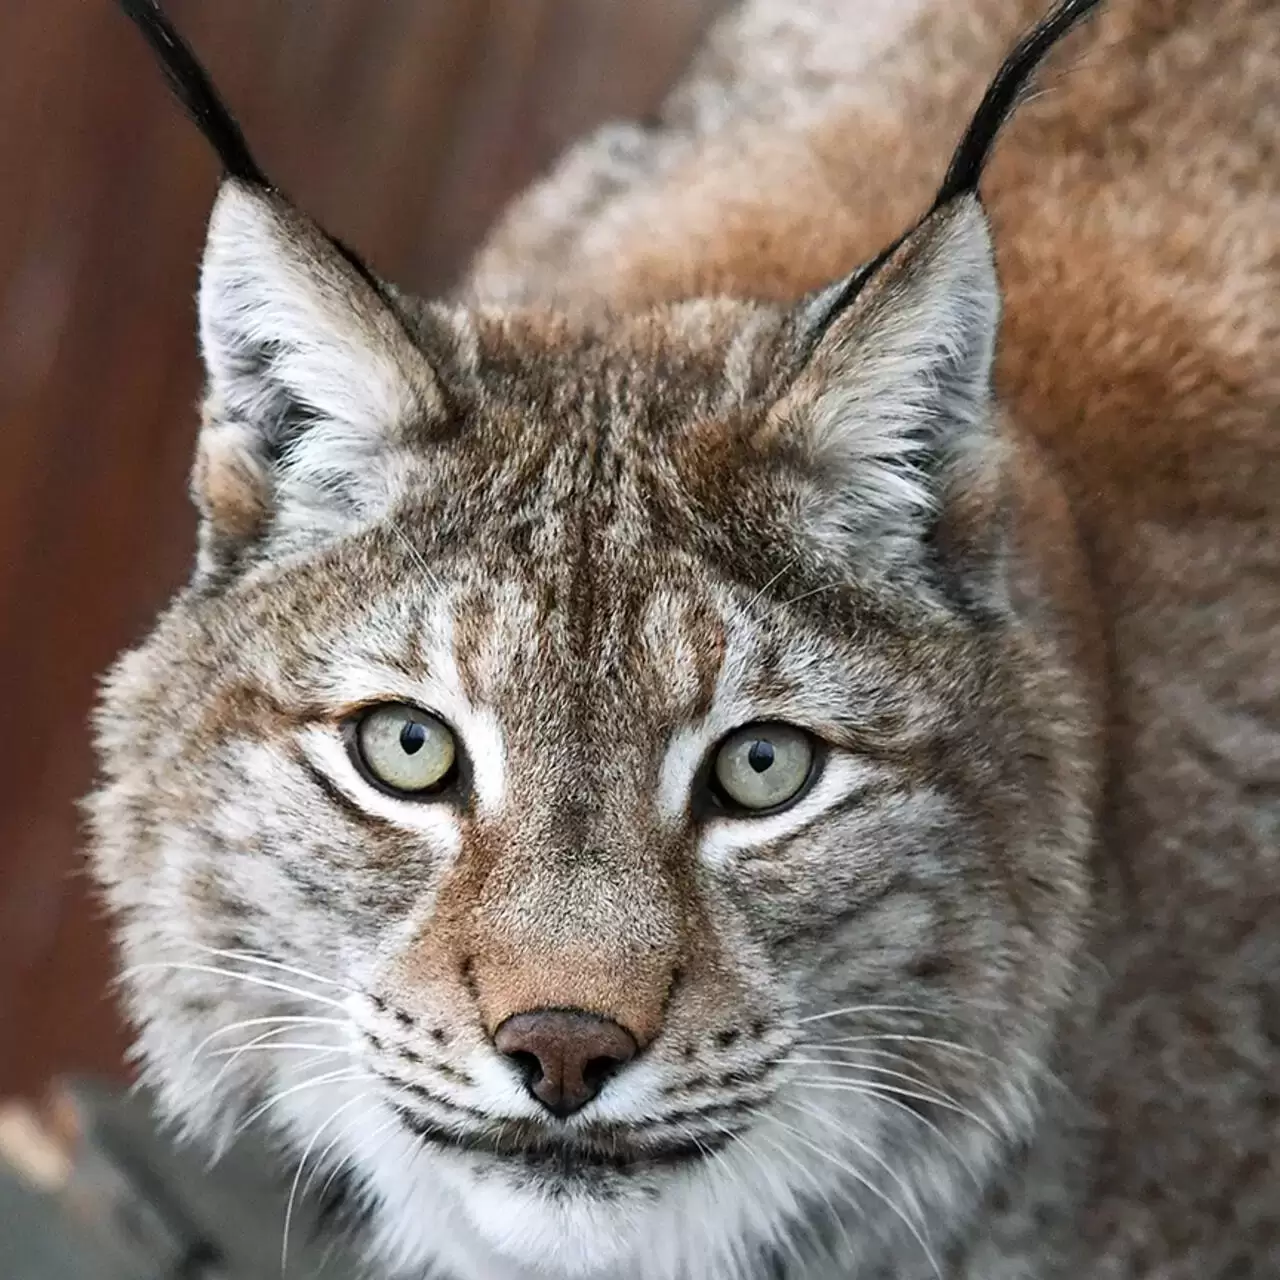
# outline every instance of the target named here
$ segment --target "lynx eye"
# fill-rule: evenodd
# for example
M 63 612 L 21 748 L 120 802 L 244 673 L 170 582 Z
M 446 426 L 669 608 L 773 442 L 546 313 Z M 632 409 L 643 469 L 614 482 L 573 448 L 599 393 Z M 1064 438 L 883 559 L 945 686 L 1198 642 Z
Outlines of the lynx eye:
M 355 726 L 353 747 L 359 763 L 372 781 L 395 793 L 417 795 L 438 790 L 453 776 L 457 758 L 455 736 L 442 722 L 430 714 L 406 704 L 385 704 L 367 710 Z
M 713 764 L 714 782 L 723 799 L 733 807 L 750 812 L 764 812 L 776 809 L 795 799 L 805 788 L 813 773 L 815 758 L 813 740 L 803 731 L 785 724 L 767 723 L 747 726 L 729 735 L 717 749 Z

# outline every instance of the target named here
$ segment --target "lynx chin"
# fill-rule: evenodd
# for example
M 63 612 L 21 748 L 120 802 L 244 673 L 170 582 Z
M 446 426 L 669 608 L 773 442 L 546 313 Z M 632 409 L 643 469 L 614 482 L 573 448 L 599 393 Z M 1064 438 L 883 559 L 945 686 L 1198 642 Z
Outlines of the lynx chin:
M 224 165 L 198 286 L 207 392 L 191 487 L 202 521 L 191 583 L 106 680 L 96 722 L 102 778 L 90 802 L 93 867 L 114 918 L 143 1075 L 190 1134 L 215 1145 L 256 1114 L 282 1150 L 281 1172 L 341 1170 L 366 1213 L 360 1230 L 376 1275 L 452 1280 L 1275 1280 L 1280 1245 L 1280 0 L 975 0 L 746 0 L 729 8 L 655 123 L 611 126 L 581 144 L 506 214 L 453 297 L 425 302 L 401 293 L 279 195 L 155 0 L 123 0 Z

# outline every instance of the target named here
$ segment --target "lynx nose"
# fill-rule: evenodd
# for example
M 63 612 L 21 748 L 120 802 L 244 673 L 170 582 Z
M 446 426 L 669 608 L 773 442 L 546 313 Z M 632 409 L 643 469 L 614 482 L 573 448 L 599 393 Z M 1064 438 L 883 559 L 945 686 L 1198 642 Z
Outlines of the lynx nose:
M 530 1093 L 558 1118 L 565 1118 L 582 1108 L 598 1094 L 608 1078 L 635 1056 L 639 1048 L 633 1035 L 614 1021 L 580 1010 L 541 1010 L 513 1015 L 503 1022 L 494 1036 L 495 1047 L 518 1068 Z

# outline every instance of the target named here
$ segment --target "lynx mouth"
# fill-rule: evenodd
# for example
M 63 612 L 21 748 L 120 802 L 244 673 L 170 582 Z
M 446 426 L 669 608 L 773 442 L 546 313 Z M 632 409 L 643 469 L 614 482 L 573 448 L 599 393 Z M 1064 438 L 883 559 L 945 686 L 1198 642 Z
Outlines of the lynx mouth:
M 395 1108 L 402 1122 L 426 1144 L 445 1150 L 482 1155 L 518 1164 L 528 1169 L 565 1179 L 579 1173 L 608 1171 L 630 1175 L 668 1171 L 695 1164 L 719 1152 L 739 1135 L 729 1128 L 709 1135 L 647 1138 L 633 1130 L 602 1126 L 560 1135 L 527 1121 L 506 1121 L 492 1131 L 462 1132 L 427 1118 L 402 1105 Z

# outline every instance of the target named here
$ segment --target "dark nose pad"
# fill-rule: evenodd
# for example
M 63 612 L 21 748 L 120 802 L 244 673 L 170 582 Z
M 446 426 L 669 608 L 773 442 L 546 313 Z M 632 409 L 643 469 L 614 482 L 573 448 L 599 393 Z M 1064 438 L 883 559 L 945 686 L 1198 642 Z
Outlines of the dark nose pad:
M 573 1114 L 598 1095 L 606 1080 L 636 1055 L 639 1046 L 630 1032 L 614 1021 L 584 1011 L 572 1010 L 542 1010 L 513 1015 L 501 1024 L 494 1036 L 495 1047 L 518 1068 L 530 1093 L 558 1118 Z

